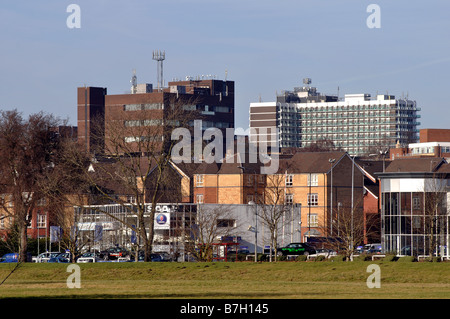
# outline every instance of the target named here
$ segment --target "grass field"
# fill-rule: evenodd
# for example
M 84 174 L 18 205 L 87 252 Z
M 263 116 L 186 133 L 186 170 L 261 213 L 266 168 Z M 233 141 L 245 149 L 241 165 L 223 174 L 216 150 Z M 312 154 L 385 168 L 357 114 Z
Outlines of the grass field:
M 128 298 L 197 299 L 213 299 L 217 298 L 232 299 L 327 299 L 331 298 L 360 299 L 389 299 L 393 298 L 424 299 L 450 299 L 450 262 L 410 262 L 406 263 L 382 261 L 372 262 L 363 261 L 345 262 L 327 262 L 303 262 L 253 263 L 249 262 L 227 263 L 113 263 L 80 264 L 81 288 L 68 288 L 66 282 L 71 273 L 67 272 L 67 264 L 21 264 L 0 287 L 0 298 L 115 298 L 124 299 Z M 371 273 L 366 270 L 370 264 L 376 264 L 380 266 L 381 288 L 368 288 L 366 282 Z M 0 282 L 9 275 L 15 264 L 0 264 Z

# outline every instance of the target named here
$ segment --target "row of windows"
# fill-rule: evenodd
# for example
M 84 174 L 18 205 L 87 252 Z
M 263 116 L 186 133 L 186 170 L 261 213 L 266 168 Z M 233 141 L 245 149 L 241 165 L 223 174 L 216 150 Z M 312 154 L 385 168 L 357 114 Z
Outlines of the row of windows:
M 312 206 L 310 207 L 319 206 L 319 197 L 317 193 L 308 193 L 307 196 L 307 206 Z M 286 198 L 285 203 L 287 205 L 293 205 L 294 203 L 294 194 L 286 194 Z M 196 203 L 199 204 L 203 204 L 204 202 L 204 194 L 197 194 L 196 197 Z M 255 195 L 248 195 L 246 199 L 247 199 L 247 203 L 254 202 L 255 200 Z
M 163 137 L 159 135 L 154 135 L 156 136 L 128 136 L 124 138 L 124 140 L 126 143 L 130 143 L 149 142 L 155 142 L 162 141 L 163 139 Z
M 255 182 L 256 179 L 259 184 L 265 184 L 265 176 L 263 175 L 247 175 L 247 179 L 246 184 L 248 186 L 253 186 Z M 319 186 L 318 179 L 319 174 L 308 174 L 307 177 L 307 186 Z M 198 175 L 195 175 L 195 182 L 197 187 L 201 187 L 204 186 L 204 175 L 200 174 L 196 174 Z M 286 174 L 285 177 L 285 186 L 290 187 L 294 186 L 293 185 L 293 174 Z
M 318 175 L 320 174 L 308 174 L 307 177 L 307 186 L 318 186 Z M 293 185 L 293 174 L 287 174 L 285 177 L 285 185 L 288 187 L 292 187 Z
M 419 110 L 415 105 L 410 103 L 407 105 L 400 103 L 400 105 L 393 106 L 388 104 L 362 105 L 353 105 L 331 106 L 326 106 L 304 107 L 300 107 L 297 109 L 301 112 L 325 112 L 348 111 L 372 110 L 389 110 L 393 109 L 412 110 Z M 282 106 L 281 108 L 282 110 L 286 107 Z
M 164 108 L 164 104 L 162 103 L 146 103 L 141 104 L 131 104 L 123 105 L 124 111 L 133 111 L 152 110 L 160 110 Z
M 0 215 L 0 229 L 6 229 L 10 224 L 11 226 L 13 218 L 11 217 L 7 217 L 3 215 Z M 38 214 L 37 217 L 37 228 L 46 228 L 47 224 L 47 216 L 43 214 Z M 32 228 L 31 224 L 28 228 Z

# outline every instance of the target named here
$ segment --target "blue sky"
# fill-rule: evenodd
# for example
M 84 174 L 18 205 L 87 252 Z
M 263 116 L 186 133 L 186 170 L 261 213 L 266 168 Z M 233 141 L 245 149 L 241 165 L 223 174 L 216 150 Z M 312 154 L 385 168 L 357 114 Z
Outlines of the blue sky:
M 303 77 L 310 77 L 320 92 L 332 94 L 340 87 L 340 95 L 347 93 L 388 93 L 398 96 L 407 95 L 421 106 L 421 128 L 450 128 L 447 113 L 450 105 L 448 95 L 450 63 L 450 1 L 430 0 L 426 2 L 399 0 L 318 0 L 312 1 L 220 0 L 41 0 L 37 1 L 3 0 L 0 6 L 0 109 L 17 109 L 26 115 L 41 111 L 52 113 L 76 126 L 76 88 L 82 85 L 108 87 L 108 94 L 119 94 L 129 91 L 132 70 L 136 68 L 138 83 L 156 83 L 156 62 L 152 60 L 152 50 L 165 50 L 164 75 L 166 82 L 176 78 L 206 74 L 216 75 L 220 79 L 228 78 L 236 83 L 236 127 L 248 128 L 248 111 L 250 102 L 275 100 L 276 93 L 301 85 Z M 379 5 L 381 14 L 381 29 L 371 29 L 366 26 L 367 6 L 373 3 Z M 79 4 L 81 11 L 81 29 L 69 29 L 66 24 L 68 4 Z

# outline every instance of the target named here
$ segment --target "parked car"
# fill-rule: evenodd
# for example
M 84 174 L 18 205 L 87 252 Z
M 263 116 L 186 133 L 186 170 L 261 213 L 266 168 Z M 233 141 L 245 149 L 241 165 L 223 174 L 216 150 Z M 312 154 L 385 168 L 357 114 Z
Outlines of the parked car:
M 152 262 L 159 262 L 168 261 L 164 259 L 162 255 L 156 253 L 152 253 L 150 256 Z M 145 255 L 144 251 L 139 251 L 138 256 L 138 260 L 139 262 L 143 262 L 145 257 Z M 134 262 L 135 260 L 135 253 L 134 253 L 130 255 L 129 261 Z
M 336 251 L 329 249 L 316 249 L 316 251 L 315 255 L 318 256 L 324 256 L 328 258 L 328 257 L 336 255 L 337 253 Z
M 305 255 L 316 254 L 316 250 L 313 247 L 306 243 L 292 243 L 284 247 L 278 249 L 278 254 L 281 255 L 287 256 L 288 255 Z
M 47 262 L 50 263 L 69 263 L 71 262 L 70 253 L 61 253 L 57 255 L 50 258 Z
M 382 247 L 381 243 L 372 243 L 374 244 L 369 244 L 365 245 L 364 252 L 370 254 L 381 254 L 382 252 Z
M 120 257 L 125 257 L 129 255 L 129 253 L 126 249 L 119 247 L 112 247 L 100 253 L 100 258 L 104 258 L 106 260 L 115 260 L 119 258 Z
M 162 260 L 161 261 L 167 262 L 172 261 L 172 258 L 169 253 L 165 252 L 159 252 L 161 253 L 156 253 L 161 256 Z
M 19 256 L 18 253 L 10 253 L 3 255 L 0 259 L 0 263 L 17 263 L 18 261 Z
M 46 252 L 38 255 L 35 260 L 36 263 L 41 263 L 48 262 L 50 259 L 55 257 L 61 253 L 59 252 Z
M 104 259 L 100 258 L 100 254 L 98 253 L 91 252 L 87 252 L 83 254 L 77 259 L 77 263 L 85 263 L 98 262 L 103 260 Z

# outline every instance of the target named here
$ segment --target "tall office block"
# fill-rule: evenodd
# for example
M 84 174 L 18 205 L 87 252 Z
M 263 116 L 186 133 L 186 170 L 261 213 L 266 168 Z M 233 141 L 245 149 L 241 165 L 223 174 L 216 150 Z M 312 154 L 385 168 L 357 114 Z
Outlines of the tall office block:
M 278 95 L 275 102 L 255 103 L 250 103 L 250 127 L 255 129 L 257 135 L 260 128 L 279 127 L 278 139 L 281 148 L 293 147 L 297 148 L 310 146 L 311 144 L 326 140 L 331 142 L 337 147 L 348 152 L 352 155 L 361 155 L 370 153 L 377 149 L 393 147 L 397 145 L 404 145 L 418 141 L 418 114 L 420 110 L 415 101 L 404 98 L 397 98 L 392 95 L 378 94 L 375 98 L 371 98 L 370 94 L 345 94 L 344 98 L 340 98 L 336 95 L 327 95 L 319 93 L 315 88 L 309 86 L 311 80 L 305 79 L 304 86 L 295 88 L 291 91 L 285 91 Z

